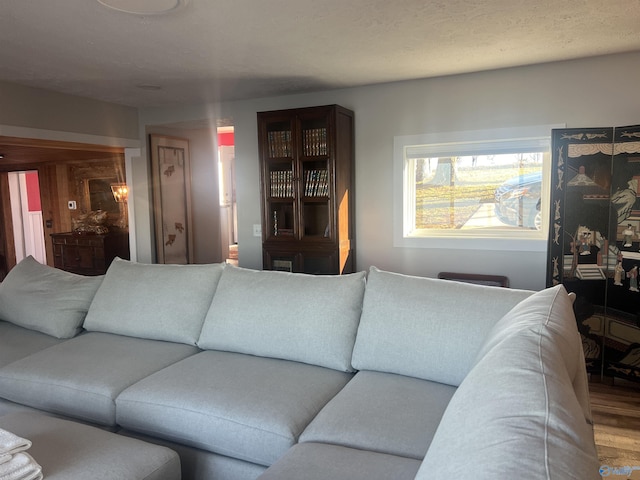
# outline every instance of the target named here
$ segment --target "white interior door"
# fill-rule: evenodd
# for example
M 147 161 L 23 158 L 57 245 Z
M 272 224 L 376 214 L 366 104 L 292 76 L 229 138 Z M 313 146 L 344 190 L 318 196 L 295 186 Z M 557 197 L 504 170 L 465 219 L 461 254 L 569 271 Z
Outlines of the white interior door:
M 11 206 L 13 223 L 16 263 L 30 255 L 41 263 L 46 265 L 46 253 L 42 212 L 40 206 L 40 195 L 36 171 L 11 172 L 8 174 Z

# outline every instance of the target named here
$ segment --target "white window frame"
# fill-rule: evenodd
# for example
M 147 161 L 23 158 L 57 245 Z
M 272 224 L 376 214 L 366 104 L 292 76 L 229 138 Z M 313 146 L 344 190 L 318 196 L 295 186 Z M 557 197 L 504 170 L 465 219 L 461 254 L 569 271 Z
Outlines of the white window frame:
M 393 204 L 394 220 L 393 226 L 394 247 L 527 251 L 546 251 L 549 223 L 548 219 L 550 192 L 550 156 L 551 130 L 557 128 L 564 128 L 565 124 L 557 124 L 442 133 L 399 136 L 394 137 L 394 200 Z M 408 149 L 419 149 L 420 153 L 425 152 L 425 157 L 466 156 L 502 152 L 506 153 L 534 151 L 547 151 L 543 165 L 543 177 L 541 197 L 541 211 L 543 215 L 542 230 L 533 230 L 508 228 L 502 229 L 415 229 L 415 179 L 407 167 L 410 161 L 405 158 Z

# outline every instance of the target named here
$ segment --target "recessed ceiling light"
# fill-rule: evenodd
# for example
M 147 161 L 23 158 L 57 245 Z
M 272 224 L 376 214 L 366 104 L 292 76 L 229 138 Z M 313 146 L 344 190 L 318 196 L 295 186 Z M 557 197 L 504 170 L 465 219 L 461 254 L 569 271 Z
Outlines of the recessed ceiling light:
M 185 6 L 189 0 L 96 0 L 101 4 L 109 8 L 119 11 L 132 14 L 141 15 L 157 15 L 169 13 Z
M 0 159 L 3 159 L 4 157 L 4 155 L 2 154 L 0 154 Z

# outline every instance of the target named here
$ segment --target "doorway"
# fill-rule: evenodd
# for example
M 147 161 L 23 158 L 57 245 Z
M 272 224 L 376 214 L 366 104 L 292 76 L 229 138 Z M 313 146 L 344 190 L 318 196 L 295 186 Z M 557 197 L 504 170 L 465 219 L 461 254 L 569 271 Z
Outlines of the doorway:
M 26 171 L 8 172 L 8 180 L 16 260 L 17 264 L 26 257 L 31 256 L 43 265 L 47 265 L 45 239 L 38 172 L 35 170 Z
M 234 126 L 225 126 L 217 128 L 218 148 L 219 196 L 222 257 L 228 263 L 238 265 L 237 213 L 235 182 L 235 161 Z
M 84 210 L 90 210 L 88 187 L 80 174 L 92 164 L 100 168 L 102 163 L 111 165 L 117 159 L 121 174 L 103 174 L 101 170 L 90 178 L 115 177 L 125 179 L 124 147 L 105 145 L 88 144 L 53 140 L 0 136 L 0 156 L 4 157 L 0 165 L 0 247 L 0 282 L 6 275 L 27 252 L 36 252 L 37 259 L 50 266 L 54 266 L 53 246 L 50 238 L 50 234 L 72 231 L 74 218 Z M 27 185 L 21 187 L 19 177 L 13 177 L 14 172 L 26 172 L 37 172 L 39 194 L 30 195 L 26 204 L 16 204 L 14 199 L 20 198 L 19 193 L 10 192 L 10 174 L 13 192 L 27 191 Z M 38 226 L 42 226 L 45 249 L 44 255 L 37 254 L 39 246 L 28 246 L 29 238 L 34 238 L 34 233 L 28 234 L 23 241 L 19 235 L 25 225 L 35 227 L 30 231 L 35 232 Z M 23 217 L 22 212 L 28 212 L 27 217 L 33 217 L 38 208 L 28 206 L 28 202 L 40 199 L 42 220 L 38 222 L 31 218 L 28 222 Z M 18 219 L 19 228 L 14 227 L 14 218 Z M 17 252 L 15 247 L 19 250 L 24 245 L 22 252 Z M 32 183 L 24 180 L 28 186 Z M 73 210 L 72 204 L 78 208 Z M 113 166 L 107 171 L 112 172 Z

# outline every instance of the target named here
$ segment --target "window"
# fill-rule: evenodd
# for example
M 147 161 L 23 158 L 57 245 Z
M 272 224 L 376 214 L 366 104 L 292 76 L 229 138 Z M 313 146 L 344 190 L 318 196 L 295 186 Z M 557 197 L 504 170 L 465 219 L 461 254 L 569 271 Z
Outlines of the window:
M 394 137 L 394 246 L 514 250 L 545 250 L 548 229 L 550 148 L 551 129 L 563 126 L 537 126 L 437 134 Z

